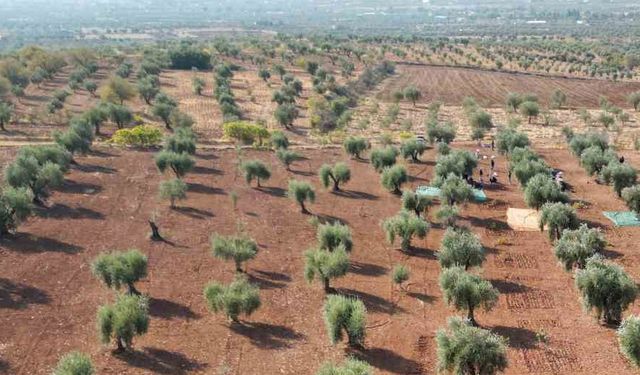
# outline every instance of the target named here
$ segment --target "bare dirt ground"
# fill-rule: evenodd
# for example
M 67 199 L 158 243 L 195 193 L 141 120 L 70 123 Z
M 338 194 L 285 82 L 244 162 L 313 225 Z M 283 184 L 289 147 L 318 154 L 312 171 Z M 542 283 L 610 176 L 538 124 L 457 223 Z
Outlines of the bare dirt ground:
M 312 374 L 325 359 L 340 359 L 347 353 L 366 359 L 382 374 L 431 374 L 436 366 L 434 333 L 456 312 L 444 305 L 437 282 L 440 269 L 435 256 L 443 230 L 436 222 L 426 239 L 414 241 L 415 248 L 409 255 L 386 243 L 379 222 L 399 210 L 399 198 L 383 190 L 369 162 L 349 160 L 340 150 L 310 150 L 303 152 L 307 159 L 294 164 L 290 173 L 280 166 L 272 152 L 246 151 L 240 158 L 258 158 L 270 163 L 273 176 L 261 189 L 250 188 L 236 172 L 238 158 L 235 151 L 201 152 L 197 157 L 197 168 L 185 178 L 190 187 L 187 199 L 175 211 L 157 199 L 157 186 L 162 179 L 152 162 L 153 152 L 100 148 L 90 156 L 79 158 L 64 187 L 50 198 L 49 207 L 23 225 L 16 236 L 0 241 L 0 353 L 0 372 L 15 374 L 48 374 L 61 355 L 74 349 L 90 353 L 99 374 L 275 374 Z M 496 310 L 478 315 L 479 324 L 509 338 L 509 374 L 537 373 L 594 374 L 630 374 L 634 371 L 618 352 L 614 329 L 601 326 L 581 308 L 571 275 L 557 265 L 545 233 L 511 231 L 506 225 L 506 208 L 525 207 L 519 187 L 508 184 L 486 191 L 490 200 L 483 205 L 469 204 L 463 211 L 463 221 L 480 235 L 489 255 L 482 272 L 502 293 Z M 287 181 L 292 178 L 307 180 L 316 186 L 318 197 L 308 208 L 322 220 L 341 220 L 352 228 L 355 243 L 350 274 L 332 284 L 339 293 L 358 296 L 369 309 L 366 349 L 360 352 L 348 352 L 343 344 L 330 346 L 321 314 L 324 295 L 319 284 L 308 285 L 303 278 L 303 252 L 315 244 L 315 231 L 308 218 L 285 195 Z M 136 248 L 149 256 L 149 275 L 138 288 L 149 295 L 152 319 L 148 334 L 134 340 L 135 353 L 115 357 L 98 342 L 94 318 L 99 305 L 112 302 L 114 294 L 92 277 L 89 264 L 99 252 Z M 263 306 L 242 325 L 230 327 L 222 316 L 210 314 L 205 307 L 201 289 L 210 280 L 231 281 L 234 266 L 214 259 L 209 252 L 210 233 L 233 234 L 241 227 L 260 244 L 258 258 L 248 263 L 248 274 L 261 288 Z M 634 248 L 640 237 L 635 229 L 613 229 L 599 211 L 623 207 L 609 187 L 593 184 L 567 150 L 539 149 L 550 164 L 564 170 L 575 191 L 572 197 L 592 203 L 578 212 L 581 218 L 603 228 L 611 245 L 609 252 L 637 280 L 640 262 Z M 354 178 L 340 195 L 321 190 L 316 172 L 323 162 L 348 161 Z M 430 182 L 436 153 L 429 149 L 422 164 L 407 164 L 411 177 L 408 189 Z M 393 289 L 389 272 L 398 262 L 409 266 L 412 274 L 407 293 Z M 147 218 L 156 213 L 162 233 L 171 243 L 153 243 L 148 240 Z M 547 345 L 537 343 L 535 336 L 542 328 L 550 338 Z M 640 166 L 640 156 L 630 152 L 624 156 L 636 166 Z M 16 150 L 3 147 L 0 159 L 7 161 Z M 498 158 L 498 173 L 504 178 L 505 160 Z M 239 194 L 237 209 L 232 208 L 230 192 Z M 475 149 L 474 144 L 457 146 Z M 640 312 L 637 303 L 630 311 Z
M 550 95 L 558 88 L 567 94 L 567 106 L 594 108 L 598 107 L 600 96 L 607 97 L 611 103 L 624 108 L 629 108 L 626 98 L 629 93 L 640 90 L 640 82 L 615 82 L 596 79 L 576 79 L 536 76 L 532 75 L 496 72 L 474 69 L 428 66 L 397 65 L 398 76 L 385 82 L 381 91 L 389 96 L 396 91 L 400 91 L 410 85 L 414 85 L 422 91 L 423 95 L 421 101 L 426 103 L 437 100 L 450 105 L 460 105 L 465 97 L 470 96 L 475 97 L 478 102 L 485 106 L 504 106 L 504 100 L 507 94 L 511 92 L 536 94 L 543 103 L 548 103 Z

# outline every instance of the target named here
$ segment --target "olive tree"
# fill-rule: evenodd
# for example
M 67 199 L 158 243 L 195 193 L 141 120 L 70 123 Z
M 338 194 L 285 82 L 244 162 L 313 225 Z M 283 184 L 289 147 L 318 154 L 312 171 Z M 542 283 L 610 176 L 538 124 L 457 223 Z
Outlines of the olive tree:
M 636 111 L 639 111 L 640 109 L 640 91 L 638 91 L 630 94 L 629 94 L 628 98 L 628 102 L 633 106 Z
M 570 229 L 565 229 L 562 233 L 561 238 L 555 243 L 554 248 L 555 254 L 558 259 L 563 265 L 568 272 L 574 268 L 583 269 L 588 259 L 597 254 L 601 253 L 604 249 L 607 243 L 602 233 L 597 228 L 590 229 L 586 224 L 582 224 L 579 228 L 574 230 Z
M 622 323 L 617 331 L 619 345 L 621 353 L 636 367 L 640 367 L 640 317 L 632 315 L 623 320 Z
M 322 165 L 319 171 L 319 177 L 322 184 L 325 188 L 329 188 L 332 183 L 333 191 L 340 191 L 340 184 L 343 184 L 349 182 L 351 178 L 351 172 L 348 166 L 344 163 L 338 162 L 332 166 L 327 164 Z
M 159 194 L 162 199 L 169 200 L 171 208 L 175 208 L 175 200 L 181 200 L 186 199 L 186 194 L 188 187 L 186 183 L 180 179 L 176 178 L 168 180 L 161 182 L 159 189 Z
M 408 177 L 407 172 L 405 167 L 400 165 L 393 165 L 395 166 L 388 167 L 383 170 L 381 177 L 381 182 L 384 187 L 391 192 L 395 194 L 401 194 L 401 186 L 408 181 Z
M 244 275 L 235 277 L 234 281 L 227 285 L 217 282 L 211 282 L 204 287 L 204 297 L 209 309 L 215 313 L 222 312 L 230 321 L 235 323 L 239 322 L 238 318 L 240 314 L 250 315 L 260 307 L 261 303 L 258 287 L 250 283 Z
M 316 278 L 322 282 L 325 293 L 331 292 L 330 284 L 330 280 L 336 278 L 341 277 L 347 274 L 350 265 L 349 258 L 344 246 L 341 245 L 331 251 L 320 248 L 306 251 L 305 254 L 305 262 L 304 275 L 306 280 L 310 283 Z
M 252 259 L 257 255 L 258 249 L 257 243 L 252 239 L 244 235 L 238 236 L 225 236 L 214 234 L 210 238 L 211 250 L 214 257 L 227 261 L 233 260 L 235 264 L 235 269 L 237 273 L 242 273 L 242 263 Z
M 188 172 L 192 170 L 195 165 L 195 161 L 189 154 L 184 152 L 180 153 L 169 151 L 161 151 L 155 155 L 155 163 L 160 172 L 164 173 L 167 170 L 171 170 L 177 178 L 183 178 Z
M 545 226 L 548 228 L 548 235 L 550 240 L 559 240 L 562 234 L 565 229 L 576 229 L 579 225 L 579 221 L 575 209 L 568 204 L 559 202 L 554 203 L 545 203 L 542 207 L 539 223 L 540 230 L 543 231 Z
M 417 194 L 410 190 L 405 190 L 402 195 L 402 207 L 404 210 L 411 211 L 415 212 L 416 216 L 420 217 L 422 213 L 426 214 L 429 208 L 433 203 L 433 198 L 429 196 L 422 194 Z
M 593 147 L 597 147 L 604 151 L 609 148 L 607 139 L 605 135 L 592 132 L 585 134 L 574 134 L 571 138 L 569 142 L 569 146 L 571 150 L 576 156 L 580 157 L 583 152 L 587 149 Z
M 325 301 L 324 308 L 324 318 L 327 330 L 331 343 L 335 344 L 343 339 L 345 332 L 348 339 L 349 345 L 353 347 L 362 347 L 364 343 L 366 327 L 366 318 L 367 312 L 364 303 L 358 299 L 353 298 L 340 295 L 329 295 Z
M 133 295 L 119 295 L 113 305 L 104 305 L 98 310 L 97 319 L 98 323 L 97 325 L 101 340 L 103 344 L 107 344 L 115 340 L 117 347 L 116 352 L 122 352 L 131 348 L 134 337 L 143 335 L 147 332 L 149 324 L 148 300 L 144 297 Z
M 416 139 L 412 139 L 405 142 L 401 145 L 400 151 L 403 158 L 408 160 L 410 157 L 413 162 L 418 162 L 420 157 L 427 149 L 427 145 L 423 141 L 419 141 Z
M 429 229 L 429 224 L 421 218 L 413 215 L 406 211 L 402 210 L 398 214 L 383 221 L 382 227 L 385 232 L 388 242 L 392 245 L 395 241 L 396 237 L 400 237 L 401 241 L 401 250 L 407 252 L 411 247 L 411 241 L 414 236 L 421 238 L 425 238 Z
M 529 101 L 524 101 L 526 102 L 522 102 L 519 106 L 519 110 L 522 115 L 528 118 L 528 123 L 531 123 L 533 118 L 537 117 L 539 115 L 540 111 L 540 110 L 539 106 L 537 102 Z
M 109 104 L 104 107 L 110 121 L 116 125 L 118 129 L 122 129 L 133 120 L 133 115 L 130 109 L 123 105 L 113 104 Z
M 595 145 L 585 149 L 580 155 L 580 162 L 582 166 L 589 175 L 599 174 L 604 167 L 608 165 L 612 162 L 618 160 L 617 156 L 614 151 L 607 149 L 603 151 L 600 147 Z
M 483 308 L 486 312 L 494 308 L 498 301 L 499 291 L 493 287 L 489 281 L 485 280 L 478 276 L 467 272 L 461 267 L 450 267 L 442 270 L 439 281 L 445 302 L 453 307 L 457 310 L 467 310 L 467 318 L 472 325 L 477 326 L 475 319 L 474 313 L 477 308 Z
M 625 188 L 622 192 L 622 198 L 627 206 L 636 216 L 640 216 L 640 185 L 633 185 L 635 186 Z
M 27 188 L 32 192 L 34 202 L 38 204 L 42 204 L 44 199 L 48 196 L 51 189 L 61 186 L 64 180 L 63 171 L 60 165 L 50 161 L 46 161 L 42 164 L 33 156 L 24 155 L 18 155 L 16 159 L 5 168 L 5 181 L 8 186 L 18 189 L 21 188 Z
M 13 106 L 9 105 L 9 104 L 4 102 L 0 102 L 0 130 L 5 131 L 6 131 L 5 124 L 9 123 L 10 122 L 12 117 L 13 117 L 14 110 Z
M 601 170 L 600 176 L 605 183 L 613 185 L 613 189 L 620 198 L 622 195 L 622 190 L 625 188 L 630 187 L 635 185 L 637 180 L 637 171 L 631 166 L 625 163 L 620 163 L 616 160 L 614 160 Z
M 448 123 L 440 124 L 436 122 L 432 122 L 427 125 L 427 138 L 431 144 L 438 143 L 450 144 L 456 137 L 456 129 L 452 124 Z
M 0 193 L 0 238 L 14 230 L 17 229 L 18 225 L 28 217 L 32 212 L 33 193 L 28 188 L 24 187 L 20 188 L 6 187 Z
M 274 116 L 278 123 L 286 128 L 292 126 L 296 118 L 298 118 L 299 114 L 297 107 L 292 103 L 283 103 L 279 104 L 274 113 Z
M 276 151 L 276 155 L 280 162 L 285 166 L 286 170 L 290 170 L 290 165 L 294 163 L 294 162 L 303 159 L 302 155 L 294 151 L 282 148 L 281 148 Z
M 326 250 L 333 251 L 341 247 L 343 247 L 345 251 L 350 252 L 353 247 L 353 241 L 350 228 L 346 225 L 337 222 L 332 224 L 322 224 L 318 226 L 317 232 L 318 248 Z
M 516 93 L 508 93 L 508 94 L 505 101 L 506 103 L 507 109 L 512 112 L 516 112 L 518 109 L 523 100 L 522 99 L 521 95 L 520 95 Z
M 551 175 L 551 168 L 542 160 L 521 160 L 514 163 L 512 162 L 510 166 L 512 172 L 521 185 L 521 186 L 526 187 L 530 179 L 537 175 L 544 175 L 550 177 Z
M 558 89 L 554 90 L 550 98 L 550 106 L 553 108 L 558 109 L 562 107 L 566 104 L 567 98 L 566 94 L 562 91 Z
M 598 319 L 602 319 L 606 324 L 617 324 L 621 321 L 622 314 L 626 308 L 634 302 L 638 293 L 638 287 L 632 278 L 619 266 L 613 263 L 594 257 L 587 262 L 585 268 L 577 271 L 575 278 L 576 285 L 582 296 L 582 301 L 586 310 L 594 310 Z
M 270 142 L 273 148 L 277 150 L 280 149 L 287 149 L 289 146 L 289 140 L 285 134 L 281 131 L 277 130 L 279 131 L 275 131 L 271 132 L 270 138 Z
M 440 187 L 445 180 L 452 174 L 461 177 L 465 175 L 471 175 L 477 164 L 477 158 L 471 153 L 467 151 L 454 150 L 448 154 L 439 156 L 437 160 L 432 184 L 437 187 Z
M 415 108 L 416 104 L 416 103 L 420 98 L 422 96 L 420 91 L 414 86 L 409 86 L 404 89 L 403 94 L 405 98 L 405 99 L 410 100 L 413 104 Z
M 174 133 L 166 137 L 164 141 L 164 150 L 180 154 L 185 153 L 192 155 L 196 154 L 196 136 L 190 128 L 178 128 Z
M 322 366 L 316 373 L 316 375 L 374 375 L 374 369 L 367 363 L 363 361 L 353 358 L 349 358 L 339 365 L 332 362 L 325 362 Z
M 260 161 L 256 160 L 250 160 L 244 162 L 240 164 L 240 169 L 243 173 L 246 181 L 249 185 L 255 179 L 259 189 L 261 180 L 267 180 L 271 177 L 271 173 L 266 165 Z
M 442 183 L 440 187 L 440 198 L 442 202 L 445 202 L 449 205 L 453 205 L 457 203 L 465 203 L 473 199 L 473 191 L 469 184 L 460 177 L 451 173 Z
M 312 203 L 315 201 L 315 191 L 312 186 L 312 185 L 305 181 L 294 180 L 290 180 L 288 186 L 287 196 L 294 201 L 300 205 L 301 213 L 308 214 L 309 212 L 305 206 L 305 202 L 308 201 Z
M 396 162 L 396 159 L 398 155 L 398 150 L 392 146 L 388 146 L 383 148 L 377 148 L 372 151 L 370 159 L 373 166 L 378 173 L 382 172 L 385 168 L 393 166 Z
M 148 75 L 139 79 L 137 83 L 137 90 L 140 97 L 144 100 L 147 105 L 151 105 L 152 100 L 157 96 L 160 91 L 160 89 L 156 80 L 155 76 Z
M 77 352 L 72 352 L 62 356 L 53 372 L 53 375 L 94 375 L 95 370 L 91 361 L 90 357 L 83 353 Z
M 507 340 L 503 337 L 481 328 L 471 326 L 459 318 L 450 318 L 448 324 L 449 331 L 443 329 L 439 330 L 436 335 L 438 371 L 465 375 L 493 375 L 506 369 L 508 365 L 507 348 Z
M 466 271 L 471 267 L 481 267 L 486 258 L 485 251 L 478 236 L 466 228 L 455 228 L 449 227 L 443 236 L 438 254 L 438 259 L 442 268 L 457 267 L 463 267 Z
M 545 203 L 561 202 L 565 203 L 569 201 L 568 196 L 564 193 L 561 190 L 557 183 L 547 174 L 537 174 L 528 181 L 524 190 L 524 199 L 527 206 L 539 210 Z
M 147 266 L 148 260 L 146 256 L 136 249 L 132 249 L 124 252 L 114 252 L 101 254 L 92 262 L 92 273 L 108 287 L 118 290 L 122 287 L 126 286 L 129 294 L 139 295 L 140 294 L 135 287 L 136 282 L 147 276 Z
M 353 157 L 357 159 L 361 159 L 361 154 L 371 146 L 369 144 L 365 138 L 359 137 L 350 136 L 345 139 L 343 146 L 346 152 Z
M 396 265 L 392 270 L 392 282 L 400 287 L 400 289 L 403 289 L 403 283 L 404 283 L 409 280 L 410 276 L 410 269 L 407 267 L 403 265 Z
M 526 133 L 520 132 L 513 128 L 509 127 L 501 129 L 497 132 L 496 139 L 496 147 L 499 153 L 504 154 L 510 155 L 516 148 L 524 148 L 530 145 L 530 141 Z

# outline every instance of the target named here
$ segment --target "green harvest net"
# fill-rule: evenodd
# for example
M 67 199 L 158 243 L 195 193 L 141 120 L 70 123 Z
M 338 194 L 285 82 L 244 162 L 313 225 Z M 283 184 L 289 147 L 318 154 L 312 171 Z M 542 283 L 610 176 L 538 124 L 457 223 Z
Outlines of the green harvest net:
M 632 212 L 628 211 L 603 211 L 604 216 L 613 222 L 616 227 L 640 226 L 640 220 L 636 214 Z
M 440 189 L 436 187 L 428 186 L 419 186 L 416 190 L 416 194 L 429 196 L 430 197 L 439 197 L 440 193 Z M 483 190 L 477 189 L 472 189 L 473 191 L 474 201 L 481 203 L 487 201 L 487 197 Z

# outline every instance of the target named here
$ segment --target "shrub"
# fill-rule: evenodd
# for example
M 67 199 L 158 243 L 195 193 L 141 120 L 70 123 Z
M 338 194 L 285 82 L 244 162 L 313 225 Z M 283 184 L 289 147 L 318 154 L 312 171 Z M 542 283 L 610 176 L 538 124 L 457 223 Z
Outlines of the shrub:
M 402 207 L 404 210 L 411 211 L 415 212 L 416 216 L 420 217 L 422 213 L 427 213 L 429 207 L 433 202 L 433 198 L 429 196 L 418 194 L 410 190 L 405 190 L 402 195 Z
M 427 147 L 425 143 L 421 141 L 415 139 L 411 139 L 403 143 L 400 150 L 402 157 L 406 159 L 411 158 L 414 162 L 418 162 L 421 155 L 426 151 Z
M 135 88 L 126 80 L 118 76 L 115 76 L 110 78 L 100 90 L 100 94 L 101 98 L 104 102 L 116 103 L 123 104 L 125 100 L 129 100 L 135 96 L 136 92 Z
M 604 136 L 596 133 L 589 133 L 585 134 L 576 134 L 570 139 L 569 145 L 574 155 L 580 157 L 583 151 L 591 147 L 597 147 L 604 151 L 608 149 L 608 142 Z
M 521 186 L 526 187 L 532 178 L 537 175 L 543 175 L 550 178 L 551 174 L 551 170 L 547 164 L 542 160 L 522 160 L 514 164 L 515 163 L 511 163 L 511 169 L 517 180 L 520 182 Z
M 640 318 L 632 315 L 622 321 L 622 323 L 617 332 L 619 345 L 621 353 L 637 367 L 640 367 Z
M 482 110 L 475 110 L 470 114 L 469 119 L 469 124 L 472 129 L 476 129 L 489 130 L 493 126 L 492 119 L 490 114 Z
M 98 326 L 102 343 L 106 344 L 110 343 L 112 339 L 115 340 L 117 347 L 117 352 L 121 352 L 127 349 L 130 349 L 135 336 L 140 336 L 147 332 L 149 323 L 148 302 L 146 298 L 134 295 L 119 295 L 113 305 L 105 305 L 99 308 L 97 316 Z
M 540 109 L 538 103 L 530 101 L 525 101 L 520 104 L 519 109 L 520 113 L 524 116 L 528 118 L 528 122 L 531 123 L 533 118 L 537 117 L 540 113 Z
M 308 182 L 295 180 L 290 180 L 288 185 L 288 189 L 287 196 L 299 204 L 301 208 L 301 213 L 309 213 L 305 206 L 305 201 L 310 201 L 312 204 L 315 200 L 315 192 L 312 186 Z
M 279 104 L 274 113 L 274 116 L 278 123 L 286 128 L 292 126 L 295 120 L 299 115 L 299 113 L 295 105 L 296 104 L 283 102 L 282 104 Z
M 515 93 L 509 93 L 507 96 L 505 101 L 508 109 L 513 112 L 517 111 L 517 110 L 522 102 L 522 98 L 519 94 Z
M 638 91 L 630 94 L 629 94 L 628 98 L 628 102 L 633 106 L 636 111 L 639 111 L 640 109 L 640 91 Z
M 562 91 L 558 89 L 557 89 L 553 91 L 553 92 L 550 99 L 551 104 L 550 102 L 551 107 L 557 109 L 562 107 L 566 104 L 567 98 L 566 94 Z
M 449 144 L 455 139 L 456 135 L 456 131 L 453 125 L 449 123 L 441 124 L 436 123 L 438 122 L 432 122 L 427 125 L 427 138 L 431 144 L 438 143 L 442 143 Z
M 628 187 L 622 190 L 622 198 L 627 206 L 636 216 L 640 216 L 640 185 L 635 185 L 631 187 Z
M 262 140 L 268 138 L 270 135 L 267 129 L 258 125 L 241 121 L 235 121 L 231 122 L 226 122 L 223 126 L 224 137 L 232 138 L 245 144 L 254 144 L 252 143 L 262 144 Z
M 361 159 L 360 158 L 361 153 L 368 149 L 370 146 L 366 139 L 359 137 L 355 137 L 351 136 L 346 138 L 343 144 L 345 150 L 348 154 L 357 159 Z
M 317 232 L 318 247 L 324 250 L 333 251 L 341 247 L 346 251 L 349 252 L 353 249 L 353 242 L 350 228 L 346 225 L 337 222 L 332 224 L 323 224 L 318 227 Z
M 401 289 L 402 288 L 402 284 L 409 280 L 410 276 L 410 272 L 409 268 L 403 265 L 395 265 L 392 271 L 392 279 L 393 283 L 399 285 Z
M 602 234 L 598 229 L 589 229 L 586 224 L 582 224 L 577 230 L 565 229 L 562 233 L 561 237 L 554 245 L 555 254 L 558 259 L 564 266 L 568 272 L 574 268 L 583 269 L 588 259 L 604 250 L 607 243 Z
M 461 177 L 464 175 L 471 175 L 477 164 L 477 159 L 471 152 L 455 150 L 446 155 L 442 155 L 438 157 L 434 173 L 434 178 L 432 184 L 437 187 L 440 187 L 446 178 L 451 174 Z
M 32 203 L 34 199 L 33 194 L 27 187 L 19 188 L 5 187 L 0 193 L 0 238 L 16 229 L 20 223 L 26 219 L 32 212 Z
M 374 375 L 374 370 L 370 365 L 363 361 L 352 358 L 348 358 L 342 365 L 338 365 L 332 362 L 325 363 L 315 375 Z
M 124 286 L 128 287 L 128 293 L 138 295 L 140 294 L 135 287 L 134 283 L 147 276 L 147 257 L 136 249 L 132 249 L 125 252 L 120 252 L 104 253 L 98 256 L 92 263 L 92 271 L 96 277 L 102 281 L 106 286 L 117 290 Z
M 180 179 L 177 178 L 161 182 L 159 189 L 159 194 L 161 198 L 170 201 L 170 207 L 173 208 L 175 207 L 175 201 L 178 200 L 186 199 L 186 193 L 188 189 L 187 184 Z
M 441 205 L 439 210 L 436 213 L 436 219 L 442 223 L 446 227 L 455 227 L 459 215 L 459 211 L 456 206 L 448 205 Z
M 5 168 L 5 182 L 11 187 L 16 189 L 23 188 L 28 188 L 32 192 L 35 203 L 42 203 L 42 200 L 48 196 L 50 189 L 61 186 L 64 180 L 62 169 L 59 165 L 47 160 L 41 165 L 36 158 L 32 156 L 28 156 L 24 155 L 18 155 L 16 159 Z
M 617 155 L 612 150 L 608 149 L 604 151 L 598 146 L 592 146 L 581 152 L 580 158 L 580 162 L 582 166 L 589 175 L 599 174 L 602 169 L 603 168 L 612 162 L 617 161 Z
M 396 215 L 386 219 L 382 224 L 383 230 L 385 231 L 387 239 L 390 244 L 394 244 L 396 236 L 401 238 L 401 250 L 407 252 L 411 247 L 411 243 L 412 237 L 416 236 L 420 238 L 425 238 L 429 228 L 429 224 L 421 218 L 412 215 L 405 211 L 401 211 Z
M 442 183 L 440 187 L 440 200 L 454 206 L 455 203 L 465 203 L 469 201 L 473 198 L 473 191 L 469 184 L 460 177 L 453 174 L 450 174 Z
M 285 149 L 278 149 L 276 152 L 276 156 L 285 167 L 288 171 L 290 169 L 290 165 L 294 162 L 302 159 L 302 155 L 294 151 L 289 150 Z
M 487 330 L 470 326 L 459 318 L 451 318 L 449 322 L 449 332 L 440 329 L 436 334 L 438 367 L 438 371 L 460 374 L 474 374 L 493 375 L 506 369 L 508 365 L 507 348 L 507 343 L 506 339 Z
M 575 229 L 578 227 L 579 223 L 575 209 L 569 205 L 564 203 L 547 203 L 542 206 L 542 211 L 539 222 L 540 230 L 544 230 L 545 224 L 548 228 L 549 240 L 556 240 L 560 239 L 562 232 L 566 229 Z
M 504 154 L 510 154 L 517 148 L 524 148 L 530 145 L 530 142 L 527 135 L 512 128 L 505 128 L 498 131 L 496 138 L 496 146 L 499 153 Z
M 324 306 L 324 317 L 328 334 L 332 345 L 342 340 L 344 333 L 347 335 L 349 345 L 353 347 L 363 346 L 365 337 L 366 321 L 366 309 L 364 304 L 360 300 L 340 295 L 329 295 L 326 300 Z
M 195 165 L 194 159 L 188 153 L 179 153 L 168 151 L 161 151 L 155 155 L 155 163 L 160 172 L 164 173 L 167 169 L 171 169 L 177 178 L 183 178 L 188 172 L 192 170 Z
M 341 245 L 331 251 L 320 249 L 308 250 L 305 254 L 305 260 L 306 258 L 304 273 L 306 280 L 310 283 L 317 278 L 323 283 L 325 293 L 331 292 L 330 284 L 330 280 L 336 278 L 344 276 L 348 272 L 350 264 L 348 255 L 343 245 Z
M 116 131 L 112 137 L 111 141 L 119 145 L 123 145 L 144 147 L 157 146 L 162 140 L 163 134 L 157 127 L 149 125 L 140 125 L 130 129 L 120 129 Z
M 250 315 L 260 307 L 261 303 L 258 287 L 250 283 L 244 275 L 242 276 L 236 276 L 235 280 L 227 285 L 222 284 L 218 282 L 210 282 L 204 289 L 204 297 L 209 309 L 215 313 L 222 312 L 233 322 L 238 322 L 238 316 L 241 314 Z
M 255 179 L 257 183 L 257 186 L 259 189 L 261 180 L 267 180 L 271 177 L 271 173 L 266 165 L 260 161 L 256 160 L 250 160 L 244 162 L 240 164 L 240 169 L 244 174 L 246 182 L 249 184 Z
M 53 375 L 90 375 L 94 374 L 94 368 L 92 363 L 90 357 L 82 353 L 78 352 L 72 352 L 65 355 L 61 358 L 53 372 Z
M 395 165 L 384 169 L 381 176 L 381 180 L 382 184 L 386 189 L 395 194 L 401 194 L 401 186 L 408 181 L 408 176 L 405 167 L 400 165 Z
M 529 180 L 524 190 L 524 199 L 527 206 L 539 210 L 544 204 L 549 203 L 560 202 L 565 203 L 569 201 L 568 196 L 560 190 L 560 188 L 556 182 L 547 174 L 537 174 Z
M 596 257 L 589 260 L 584 269 L 577 271 L 575 278 L 576 285 L 582 296 L 582 301 L 586 310 L 595 310 L 598 319 L 603 319 L 606 324 L 619 324 L 623 311 L 634 302 L 638 293 L 638 288 L 635 283 L 627 273 L 619 266 Z
M 388 146 L 383 148 L 377 148 L 372 151 L 370 159 L 373 166 L 378 173 L 382 172 L 385 168 L 393 166 L 396 162 L 396 159 L 398 155 L 398 150 L 392 146 Z
M 474 311 L 481 306 L 486 311 L 491 310 L 497 304 L 499 293 L 489 282 L 476 275 L 465 272 L 463 267 L 451 267 L 442 270 L 439 281 L 445 302 L 459 310 L 467 310 L 467 318 L 471 324 L 475 326 L 476 322 L 474 316 Z
M 467 270 L 471 267 L 480 267 L 486 259 L 485 251 L 478 236 L 474 234 L 468 229 L 458 228 L 458 229 L 449 227 L 446 231 L 442 239 L 440 249 L 438 253 L 439 262 L 442 268 L 457 267 L 462 267 Z
M 257 255 L 258 249 L 257 243 L 251 238 L 244 236 L 223 236 L 215 234 L 211 236 L 211 250 L 214 257 L 227 261 L 233 260 L 235 264 L 235 270 L 239 273 L 243 272 L 242 267 L 242 263 L 252 259 Z
M 192 80 L 192 87 L 193 91 L 195 94 L 200 96 L 206 86 L 206 83 L 202 78 L 198 77 L 194 77 Z
M 274 131 L 271 133 L 270 140 L 271 144 L 274 149 L 287 149 L 289 145 L 289 141 L 286 135 L 281 131 Z
M 620 163 L 616 160 L 614 160 L 601 170 L 601 177 L 605 183 L 614 185 L 612 186 L 618 197 L 622 197 L 622 189 L 635 185 L 637 180 L 637 171 L 628 164 Z
M 327 164 L 322 165 L 319 171 L 320 180 L 323 186 L 327 189 L 332 183 L 333 187 L 333 191 L 340 191 L 340 185 L 348 182 L 351 178 L 351 173 L 349 167 L 344 163 L 339 162 L 332 166 Z

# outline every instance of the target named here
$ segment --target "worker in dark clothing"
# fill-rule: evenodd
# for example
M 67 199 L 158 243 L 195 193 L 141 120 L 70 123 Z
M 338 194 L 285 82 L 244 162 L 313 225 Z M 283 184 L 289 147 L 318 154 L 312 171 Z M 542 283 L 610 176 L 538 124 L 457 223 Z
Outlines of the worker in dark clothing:
M 620 163 L 624 163 L 625 161 L 625 160 L 624 156 L 621 156 L 619 160 Z
M 491 148 L 493 152 L 495 148 L 495 142 L 493 138 L 491 142 Z
M 509 184 L 511 184 L 512 172 L 510 168 L 508 171 L 508 178 Z

